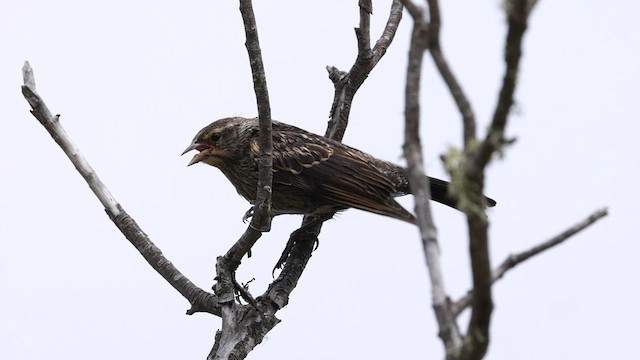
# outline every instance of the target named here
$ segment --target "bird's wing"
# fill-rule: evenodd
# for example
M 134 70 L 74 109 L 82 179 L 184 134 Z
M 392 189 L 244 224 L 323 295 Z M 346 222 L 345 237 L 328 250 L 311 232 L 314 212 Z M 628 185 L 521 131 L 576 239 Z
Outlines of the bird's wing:
M 292 191 L 319 191 L 318 198 L 329 204 L 351 207 L 384 215 L 414 223 L 414 217 L 392 198 L 397 192 L 396 186 L 378 160 L 369 155 L 338 142 L 283 124 L 278 124 L 274 126 L 273 139 L 273 158 L 274 182 L 291 186 Z

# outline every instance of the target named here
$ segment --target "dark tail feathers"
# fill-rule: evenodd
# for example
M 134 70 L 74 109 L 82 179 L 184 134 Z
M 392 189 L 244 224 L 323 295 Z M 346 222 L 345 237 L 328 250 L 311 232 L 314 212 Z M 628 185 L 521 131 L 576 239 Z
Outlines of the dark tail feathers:
M 449 182 L 435 178 L 429 177 L 430 191 L 432 200 L 456 209 L 457 209 L 457 200 L 448 193 Z M 496 205 L 496 201 L 490 198 L 485 196 L 485 200 L 488 207 L 492 207 Z

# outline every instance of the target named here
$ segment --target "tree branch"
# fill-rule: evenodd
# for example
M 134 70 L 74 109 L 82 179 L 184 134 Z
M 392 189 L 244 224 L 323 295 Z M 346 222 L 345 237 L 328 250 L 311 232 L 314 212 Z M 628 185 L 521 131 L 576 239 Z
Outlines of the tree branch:
M 258 162 L 259 173 L 256 198 L 251 223 L 240 238 L 224 256 L 218 257 L 216 264 L 217 281 L 214 287 L 221 307 L 222 330 L 217 333 L 214 345 L 208 358 L 215 359 L 245 358 L 248 354 L 279 321 L 274 315 L 275 311 L 263 314 L 261 309 L 255 309 L 256 304 L 244 305 L 237 303 L 234 295 L 236 290 L 235 272 L 240 264 L 242 257 L 247 254 L 264 231 L 269 231 L 271 226 L 272 164 L 272 130 L 270 106 L 267 85 L 256 22 L 251 0 L 240 0 L 240 10 L 244 24 L 247 50 L 253 79 L 259 117 L 259 142 L 260 154 Z M 251 297 L 247 290 L 245 295 Z
M 264 231 L 269 231 L 271 224 L 271 200 L 272 170 L 272 132 L 270 104 L 264 68 L 256 23 L 251 0 L 240 0 L 240 11 L 243 19 L 246 37 L 246 46 L 249 57 L 257 103 L 260 130 L 259 137 L 260 154 L 259 163 L 259 174 L 256 205 L 251 223 L 252 228 Z
M 460 354 L 464 359 L 480 359 L 485 356 L 489 341 L 489 327 L 493 308 L 492 293 L 492 285 L 493 281 L 488 246 L 488 221 L 484 208 L 485 201 L 482 194 L 484 186 L 484 171 L 493 153 L 499 150 L 504 143 L 504 130 L 513 99 L 521 53 L 522 39 L 527 25 L 527 0 L 513 0 L 507 2 L 508 32 L 506 42 L 506 58 L 507 67 L 500 92 L 498 104 L 493 119 L 486 137 L 477 148 L 468 148 L 465 157 L 465 164 L 462 183 L 466 184 L 464 196 L 473 207 L 465 209 L 469 234 L 469 250 L 471 259 L 473 286 L 473 301 L 471 307 L 471 315 L 466 336 Z
M 490 161 L 492 155 L 497 151 L 499 151 L 504 143 L 504 130 L 506 126 L 511 107 L 514 101 L 514 95 L 519 69 L 519 65 L 522 54 L 522 42 L 527 26 L 529 5 L 527 0 L 511 0 L 506 2 L 506 7 L 508 26 L 508 31 L 505 46 L 505 59 L 506 67 L 496 107 L 491 124 L 485 138 L 480 145 L 478 149 L 474 152 L 470 162 L 468 172 L 474 174 L 482 171 Z
M 421 72 L 425 50 L 429 47 L 429 28 L 425 22 L 422 8 L 418 7 L 410 0 L 404 1 L 414 21 L 408 58 L 407 81 L 405 91 L 405 134 L 404 155 L 407 161 L 409 182 L 415 201 L 415 209 L 417 221 L 420 231 L 426 262 L 430 277 L 433 307 L 439 328 L 439 335 L 445 346 L 447 354 L 462 345 L 462 338 L 454 316 L 451 310 L 444 284 L 444 277 L 440 261 L 439 246 L 437 240 L 437 230 L 433 221 L 429 201 L 431 197 L 428 180 L 423 165 L 422 150 L 419 133 L 420 113 L 420 105 L 419 100 L 420 90 Z
M 398 0 L 393 0 L 389 17 L 381 38 L 376 43 L 373 52 L 364 43 L 370 38 L 369 17 L 371 12 L 361 8 L 360 15 L 360 28 L 356 29 L 356 34 L 358 41 L 358 54 L 354 63 L 347 74 L 332 66 L 328 66 L 327 70 L 335 88 L 334 99 L 331 107 L 329 124 L 325 136 L 339 141 L 343 138 L 348 122 L 352 102 L 356 92 L 384 54 L 392 41 L 402 17 L 402 3 Z
M 440 36 L 441 20 L 438 0 L 428 0 L 429 11 L 430 17 L 428 37 L 429 37 L 429 49 L 435 64 L 450 92 L 455 102 L 462 117 L 463 123 L 463 140 L 466 149 L 476 137 L 476 124 L 475 115 L 471 105 L 467 97 L 452 71 L 442 51 L 440 44 Z
M 221 310 L 218 305 L 216 296 L 203 290 L 195 285 L 174 266 L 161 252 L 137 224 L 125 211 L 112 195 L 61 125 L 59 119 L 59 115 L 54 116 L 36 90 L 34 73 L 27 61 L 22 68 L 24 84 L 22 88 L 22 93 L 32 108 L 31 112 L 45 128 L 71 161 L 105 208 L 106 213 L 123 234 L 140 253 L 152 268 L 157 272 L 193 306 L 187 313 L 206 312 L 217 315 L 221 315 Z
M 562 243 L 599 220 L 608 215 L 608 210 L 604 208 L 596 211 L 582 221 L 552 238 L 535 246 L 528 250 L 508 256 L 492 273 L 492 284 L 498 281 L 504 276 L 506 272 L 512 269 L 521 263 L 553 247 Z M 453 311 L 456 317 L 463 311 L 472 304 L 473 299 L 472 290 L 470 291 L 452 305 Z

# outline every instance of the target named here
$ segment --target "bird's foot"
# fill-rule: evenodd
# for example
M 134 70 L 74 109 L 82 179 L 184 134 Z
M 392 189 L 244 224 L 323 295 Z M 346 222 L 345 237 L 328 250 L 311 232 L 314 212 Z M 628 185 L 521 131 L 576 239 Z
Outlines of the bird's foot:
M 325 215 L 318 215 L 311 220 L 304 224 L 298 229 L 292 232 L 286 246 L 272 271 L 272 276 L 274 275 L 275 271 L 282 268 L 289 258 L 295 244 L 299 241 L 313 241 L 313 252 L 317 249 L 319 245 L 318 235 L 320 230 L 316 226 L 320 225 L 325 221 L 331 218 L 334 214 L 327 214 Z

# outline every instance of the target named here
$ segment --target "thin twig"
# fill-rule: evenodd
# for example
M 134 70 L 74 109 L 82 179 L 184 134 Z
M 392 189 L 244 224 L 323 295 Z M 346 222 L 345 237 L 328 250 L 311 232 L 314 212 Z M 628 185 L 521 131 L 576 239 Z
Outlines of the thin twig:
M 439 328 L 439 334 L 449 354 L 450 349 L 456 349 L 461 346 L 462 338 L 454 316 L 451 311 L 446 293 L 437 239 L 437 231 L 432 218 L 429 200 L 431 198 L 428 181 L 423 165 L 422 150 L 419 134 L 420 112 L 420 82 L 424 53 L 428 46 L 428 33 L 429 29 L 424 21 L 422 9 L 414 5 L 411 0 L 403 1 L 408 7 L 414 20 L 408 59 L 407 80 L 405 91 L 405 134 L 404 155 L 407 161 L 409 181 L 415 201 L 415 210 L 424 250 L 425 258 L 430 277 L 433 306 Z
M 381 38 L 376 42 L 375 53 L 375 58 L 371 50 L 367 51 L 367 46 L 361 45 L 365 38 L 370 38 L 370 35 L 364 35 L 365 31 L 369 32 L 369 27 L 368 20 L 363 20 L 370 15 L 365 11 L 361 11 L 360 28 L 356 30 L 356 34 L 358 41 L 358 54 L 354 63 L 348 73 L 344 77 L 335 75 L 338 70 L 334 67 L 327 67 L 335 88 L 334 99 L 331 107 L 329 124 L 325 136 L 339 141 L 343 138 L 348 122 L 352 102 L 355 94 L 383 55 L 393 39 L 399 23 L 402 17 L 401 12 L 402 7 L 399 0 L 394 0 L 392 3 L 389 17 Z
M 358 54 L 364 56 L 371 57 L 370 25 L 370 17 L 372 13 L 372 5 L 371 0 L 360 0 L 359 3 L 360 23 L 358 28 L 355 29 L 357 39 L 358 47 Z
M 463 138 L 465 147 L 470 146 L 476 135 L 476 124 L 475 115 L 469 100 L 452 71 L 444 55 L 440 45 L 440 38 L 441 18 L 438 0 L 428 0 L 430 18 L 428 35 L 429 37 L 429 49 L 436 66 L 449 90 L 455 102 L 462 117 L 463 123 Z
M 490 127 L 485 138 L 473 155 L 469 164 L 469 172 L 473 174 L 482 171 L 486 166 L 494 153 L 500 149 L 504 142 L 504 132 L 512 105 L 514 101 L 514 95 L 519 69 L 520 60 L 522 55 L 522 41 L 527 27 L 528 5 L 527 0 L 514 0 L 509 2 L 507 7 L 508 31 L 505 46 L 505 59 L 506 67 L 496 107 Z
M 22 68 L 24 82 L 22 93 L 33 109 L 31 112 L 39 121 L 65 153 L 88 184 L 96 196 L 105 208 L 106 213 L 123 234 L 140 253 L 152 268 L 162 276 L 167 282 L 190 302 L 193 307 L 188 312 L 189 314 L 200 311 L 220 315 L 220 308 L 217 303 L 216 296 L 203 290 L 195 285 L 174 266 L 162 253 L 137 224 L 124 210 L 112 195 L 61 125 L 59 119 L 59 115 L 52 115 L 44 101 L 36 91 L 34 73 L 27 61 Z
M 504 131 L 513 100 L 519 64 L 522 52 L 522 40 L 527 24 L 527 0 L 514 0 L 507 3 L 508 32 L 505 46 L 506 50 L 505 58 L 507 65 L 497 107 L 486 137 L 478 147 L 466 152 L 464 179 L 470 191 L 463 195 L 469 198 L 471 204 L 484 204 L 484 199 L 482 193 L 484 186 L 484 176 L 485 168 L 493 154 L 500 149 L 504 142 Z M 488 237 L 488 220 L 482 206 L 466 211 L 469 234 L 469 251 L 471 260 L 473 287 L 473 301 L 471 305 L 471 314 L 468 327 L 463 346 L 460 351 L 460 357 L 471 359 L 481 359 L 486 353 L 490 339 L 490 331 L 489 327 L 493 309 L 492 290 L 493 279 L 489 254 Z
M 251 0 L 240 0 L 240 10 L 243 19 L 246 37 L 246 43 L 252 74 L 258 109 L 260 130 L 259 137 L 260 156 L 259 161 L 259 173 L 257 194 L 254 212 L 251 223 L 253 228 L 263 231 L 269 231 L 271 222 L 271 200 L 272 170 L 272 132 L 270 104 L 266 79 L 259 41 L 256 22 Z
M 507 272 L 523 262 L 553 247 L 562 243 L 593 224 L 604 217 L 608 215 L 608 210 L 604 208 L 596 211 L 580 222 L 552 238 L 537 245 L 528 250 L 515 254 L 509 255 L 492 273 L 492 284 L 501 279 Z M 456 317 L 463 311 L 470 306 L 473 300 L 472 289 L 470 291 L 453 304 L 453 312 Z
M 372 52 L 372 57 L 371 61 L 373 66 L 375 67 L 379 61 L 384 55 L 393 40 L 396 33 L 403 14 L 403 9 L 402 2 L 398 0 L 394 0 L 391 5 L 390 13 L 381 37 L 377 40 Z

